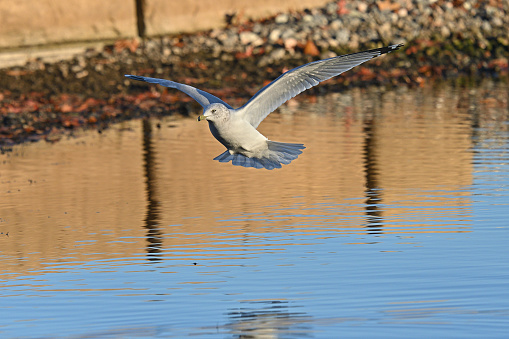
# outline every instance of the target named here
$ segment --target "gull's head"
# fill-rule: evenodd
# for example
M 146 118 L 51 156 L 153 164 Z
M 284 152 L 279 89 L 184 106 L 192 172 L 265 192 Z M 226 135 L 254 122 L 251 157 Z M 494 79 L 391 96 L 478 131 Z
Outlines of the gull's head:
M 198 121 L 205 120 L 212 122 L 217 122 L 224 121 L 228 120 L 230 113 L 229 109 L 224 105 L 220 103 L 214 103 L 204 108 L 203 113 L 202 115 L 198 117 Z

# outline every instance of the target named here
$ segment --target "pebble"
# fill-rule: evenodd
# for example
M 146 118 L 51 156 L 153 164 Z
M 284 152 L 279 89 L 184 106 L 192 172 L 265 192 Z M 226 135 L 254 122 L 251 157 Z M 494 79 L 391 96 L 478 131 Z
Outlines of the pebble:
M 497 16 L 495 18 L 494 16 L 491 23 L 493 26 L 500 27 L 504 25 L 504 24 L 501 18 Z
M 280 38 L 281 34 L 281 30 L 280 30 L 276 28 L 270 32 L 269 39 L 270 42 L 275 42 Z
M 273 60 L 278 60 L 283 58 L 286 53 L 285 49 L 279 48 L 274 50 L 270 53 L 270 59 Z
M 252 32 L 244 31 L 246 32 L 241 32 L 239 36 L 241 45 L 248 45 L 252 44 L 257 46 L 263 44 L 263 41 L 256 33 Z
M 343 24 L 341 20 L 335 19 L 337 20 L 334 20 L 330 23 L 329 28 L 334 31 L 335 30 L 337 30 L 343 27 Z
M 289 50 L 293 51 L 298 44 L 298 43 L 297 39 L 293 38 L 289 38 L 284 41 L 284 45 L 286 50 Z
M 280 14 L 276 16 L 275 21 L 276 24 L 285 24 L 287 23 L 289 18 L 288 14 Z
M 404 18 L 407 17 L 408 14 L 408 10 L 405 8 L 400 8 L 398 11 L 398 15 L 400 18 Z

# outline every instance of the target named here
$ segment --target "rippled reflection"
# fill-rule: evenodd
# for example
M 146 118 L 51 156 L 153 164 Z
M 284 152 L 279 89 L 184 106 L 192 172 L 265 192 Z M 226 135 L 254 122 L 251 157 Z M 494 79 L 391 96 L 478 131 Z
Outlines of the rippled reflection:
M 53 144 L 38 143 L 16 147 L 12 153 L 0 155 L 0 255 L 3 270 L 0 274 L 0 309 L 5 315 L 0 326 L 0 336 L 108 336 L 133 334 L 149 336 L 254 337 L 334 337 L 340 327 L 347 337 L 374 328 L 394 334 L 390 324 L 405 324 L 409 336 L 416 329 L 432 335 L 438 334 L 418 325 L 428 318 L 468 329 L 472 315 L 485 309 L 492 316 L 481 321 L 501 331 L 508 314 L 502 297 L 509 275 L 503 257 L 509 187 L 507 86 L 488 82 L 478 89 L 439 87 L 431 89 L 356 89 L 343 93 L 292 100 L 260 125 L 261 132 L 276 141 L 305 143 L 307 149 L 292 165 L 273 171 L 240 168 L 211 160 L 224 150 L 203 125 L 192 119 L 169 118 L 159 121 L 143 120 L 122 123 L 100 134 L 90 132 Z M 34 330 L 22 326 L 29 322 Z
M 297 310 L 286 301 L 267 301 L 242 302 L 238 309 L 232 310 L 227 315 L 232 321 L 225 326 L 233 336 L 233 338 L 295 338 L 308 337 L 313 332 L 309 323 L 313 321 L 311 317 Z
M 143 143 L 143 157 L 144 173 L 146 180 L 146 190 L 148 203 L 145 221 L 145 226 L 147 230 L 147 252 L 149 255 L 149 260 L 160 260 L 161 249 L 163 241 L 163 234 L 159 227 L 159 217 L 160 213 L 159 206 L 160 203 L 157 198 L 157 191 L 156 156 L 154 153 L 154 147 L 152 139 L 152 123 L 147 119 L 142 119 Z
M 383 219 L 380 207 L 382 200 L 382 191 L 377 179 L 377 156 L 376 151 L 377 147 L 376 140 L 376 136 L 373 130 L 376 126 L 372 118 L 364 122 L 364 131 L 365 138 L 364 145 L 366 184 L 366 203 L 365 201 L 366 208 L 367 224 L 370 229 L 369 233 L 377 234 L 382 232 Z

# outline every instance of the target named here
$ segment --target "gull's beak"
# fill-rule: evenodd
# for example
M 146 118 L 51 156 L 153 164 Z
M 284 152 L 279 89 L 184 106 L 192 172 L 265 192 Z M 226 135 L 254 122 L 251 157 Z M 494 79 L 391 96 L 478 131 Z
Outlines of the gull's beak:
M 205 115 L 201 115 L 198 117 L 198 121 L 206 120 L 206 116 Z

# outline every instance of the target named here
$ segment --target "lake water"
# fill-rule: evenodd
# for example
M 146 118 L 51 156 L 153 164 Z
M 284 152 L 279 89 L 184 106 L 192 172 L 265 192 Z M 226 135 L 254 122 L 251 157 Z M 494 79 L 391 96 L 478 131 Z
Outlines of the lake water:
M 486 82 L 476 88 L 454 88 L 443 85 L 430 89 L 360 89 L 318 97 L 302 97 L 280 108 L 260 125 L 261 132 L 274 141 L 302 142 L 308 147 L 294 163 L 274 171 L 241 168 L 211 160 L 225 150 L 210 134 L 207 124 L 194 118 L 134 121 L 118 124 L 100 134 L 91 130 L 53 144 L 43 142 L 18 146 L 0 157 L 0 338 L 187 338 L 368 338 L 455 338 L 506 337 L 509 332 L 509 85 Z

